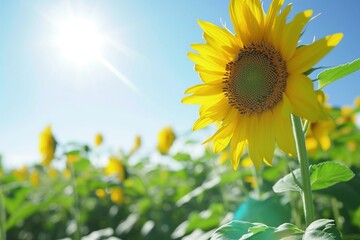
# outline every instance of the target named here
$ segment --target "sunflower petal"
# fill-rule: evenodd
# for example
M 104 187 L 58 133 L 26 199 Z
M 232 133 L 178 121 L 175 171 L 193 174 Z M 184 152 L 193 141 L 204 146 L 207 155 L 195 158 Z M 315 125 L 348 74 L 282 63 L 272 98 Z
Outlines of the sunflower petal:
M 208 44 L 192 44 L 191 47 L 192 49 L 196 50 L 199 54 L 203 56 L 207 56 L 213 58 L 218 60 L 216 61 L 221 61 L 226 64 L 228 62 L 233 60 L 233 56 L 232 55 L 228 55 L 225 51 L 220 51 L 217 49 Z
M 213 70 L 219 72 L 224 72 L 225 74 L 225 66 L 219 64 L 219 63 L 212 61 L 208 58 L 204 58 L 204 57 L 198 54 L 191 52 L 189 52 L 188 55 L 189 59 L 193 61 L 196 64 L 204 67 L 204 68 Z
M 214 85 L 204 84 L 200 84 L 189 88 L 185 91 L 185 94 L 189 94 L 192 93 L 197 96 L 206 96 L 219 94 L 223 92 L 222 87 L 221 85 Z
M 244 18 L 243 9 L 243 5 L 242 1 L 232 0 L 231 1 L 229 7 L 229 11 L 231 20 L 233 25 L 236 36 L 240 39 L 241 39 L 242 43 L 245 45 L 250 42 L 250 34 L 247 28 L 246 22 Z
M 219 93 L 221 94 L 206 96 L 197 96 L 195 95 L 187 96 L 182 99 L 182 103 L 187 104 L 200 104 L 200 105 L 205 103 L 209 103 L 209 104 L 218 102 L 222 97 L 223 99 L 223 93 Z
M 259 142 L 261 138 L 262 137 L 260 132 L 259 131 L 260 121 L 259 116 L 255 115 L 250 117 L 248 127 L 247 133 L 248 137 L 248 145 L 249 155 L 254 164 L 257 169 L 259 169 L 263 160 L 263 156 L 261 154 L 261 147 L 259 143 Z
M 216 102 L 214 102 L 211 104 L 207 103 L 201 106 L 201 107 L 199 110 L 199 114 L 202 116 L 209 116 L 213 114 L 221 115 L 221 113 L 226 113 L 229 111 L 230 107 L 227 103 L 228 103 L 227 97 L 226 99 L 225 97 L 220 99 Z M 224 119 L 226 115 L 224 115 L 225 116 L 221 119 L 217 119 L 219 120 L 223 120 Z
M 269 166 L 270 164 L 271 166 L 274 153 L 275 145 L 275 133 L 274 124 L 275 126 L 273 119 L 274 119 L 273 115 L 271 111 L 265 111 L 261 116 L 260 120 L 259 131 L 261 136 L 260 140 L 262 141 L 259 143 L 261 147 L 261 153 L 264 160 Z
M 207 84 L 221 84 L 223 82 L 224 74 L 221 74 L 205 71 L 206 72 L 200 71 L 199 74 L 200 77 L 203 82 Z
M 209 22 L 199 20 L 198 22 L 200 26 L 204 31 L 204 33 L 214 39 L 220 46 L 224 45 L 226 46 L 230 46 L 234 47 L 239 45 L 239 40 L 234 37 L 227 29 L 223 28 Z
M 296 156 L 297 152 L 296 149 L 295 140 L 293 135 L 292 126 L 290 118 L 290 116 L 286 117 L 278 117 L 276 121 L 277 121 L 276 128 L 275 133 L 276 131 L 276 139 L 280 149 L 284 151 L 284 152 L 293 155 L 291 156 Z
M 265 19 L 265 24 L 264 35 L 265 39 L 269 41 L 270 40 L 269 37 L 272 30 L 273 32 L 273 28 L 277 19 L 276 18 L 284 2 L 284 0 L 275 0 L 273 1 L 272 1 L 270 6 L 268 10 L 268 13 Z
M 238 116 L 238 112 L 236 109 L 232 109 L 229 113 L 224 120 L 223 125 L 214 135 L 213 142 L 214 140 L 213 149 L 214 153 L 217 153 L 221 151 L 228 146 L 229 143 L 233 135 L 235 126 L 236 126 L 236 121 L 233 120 Z
M 283 29 L 285 28 L 286 23 L 286 19 L 291 10 L 292 6 L 293 5 L 289 4 L 284 9 L 276 19 L 276 20 L 273 31 L 272 30 L 272 35 L 271 40 L 272 38 L 272 43 L 276 49 L 280 51 L 281 49 L 281 37 L 283 33 Z
M 296 149 L 295 142 L 293 134 L 291 121 L 290 118 L 290 113 L 287 105 L 289 104 L 285 94 L 282 101 L 275 107 L 273 114 L 274 118 L 275 135 L 276 141 L 280 149 L 284 151 L 286 153 L 296 156 Z
M 245 138 L 246 136 L 246 128 L 247 124 L 246 119 L 248 118 L 238 118 L 237 121 L 234 131 L 233 138 L 232 138 L 230 147 L 231 161 L 234 170 L 237 170 L 238 166 L 239 166 L 240 158 L 244 151 L 247 142 Z
M 256 0 L 251 3 L 245 4 L 244 4 L 243 8 L 245 21 L 248 29 L 251 29 L 250 41 L 255 42 L 260 41 L 262 38 L 264 32 L 263 29 L 263 12 L 260 1 Z
M 293 57 L 288 61 L 287 68 L 289 73 L 294 74 L 298 74 L 303 73 L 311 68 L 336 46 L 342 39 L 343 35 L 342 33 L 335 33 L 337 34 L 330 35 L 313 43 L 310 45 L 303 46 L 298 48 L 295 52 Z
M 290 101 L 294 112 L 297 116 L 306 118 L 311 121 L 321 120 L 328 118 L 325 112 L 322 108 L 318 101 L 314 90 L 312 81 L 306 76 L 302 74 L 298 75 L 290 75 L 288 78 L 287 84 L 285 92 Z
M 214 119 L 207 117 L 201 117 L 197 120 L 196 120 L 193 126 L 193 131 L 195 131 L 207 126 L 213 123 L 214 123 Z
M 307 10 L 303 12 L 298 14 L 294 17 L 293 21 L 286 25 L 284 30 L 283 33 L 281 53 L 285 61 L 289 60 L 293 55 L 296 49 L 300 36 L 301 33 L 304 27 L 310 19 L 312 15 L 312 10 Z

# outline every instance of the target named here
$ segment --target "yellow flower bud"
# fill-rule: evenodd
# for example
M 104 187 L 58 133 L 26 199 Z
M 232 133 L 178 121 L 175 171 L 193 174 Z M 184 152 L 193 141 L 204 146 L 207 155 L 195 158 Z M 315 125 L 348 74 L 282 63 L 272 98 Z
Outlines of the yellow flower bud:
M 120 187 L 114 187 L 110 188 L 110 197 L 111 199 L 114 203 L 119 204 L 123 203 L 124 193 L 123 189 Z
M 125 178 L 125 169 L 119 158 L 112 156 L 114 157 L 110 157 L 107 165 L 104 170 L 105 174 L 108 175 L 117 175 L 119 180 L 123 181 Z
M 52 133 L 51 128 L 50 126 L 49 126 L 45 128 L 43 132 L 40 133 L 39 138 L 39 151 L 42 157 L 42 164 L 46 166 L 48 166 L 51 162 L 54 157 L 55 152 L 56 148 L 56 141 Z
M 106 191 L 104 189 L 100 188 L 98 189 L 96 189 L 95 193 L 98 198 L 100 199 L 104 199 L 106 196 Z
M 94 144 L 96 146 L 100 146 L 103 142 L 103 138 L 102 134 L 98 133 L 95 135 Z
M 141 146 L 141 138 L 138 134 L 135 138 L 134 145 L 132 149 L 130 151 L 129 155 L 131 155 L 137 151 Z
M 160 153 L 163 154 L 167 154 L 175 139 L 175 135 L 171 127 L 166 127 L 159 132 L 158 137 L 158 144 L 157 148 Z
M 29 181 L 30 180 L 31 185 L 35 186 L 33 187 L 38 187 L 40 183 L 40 180 L 39 173 L 36 169 L 34 170 L 30 173 Z

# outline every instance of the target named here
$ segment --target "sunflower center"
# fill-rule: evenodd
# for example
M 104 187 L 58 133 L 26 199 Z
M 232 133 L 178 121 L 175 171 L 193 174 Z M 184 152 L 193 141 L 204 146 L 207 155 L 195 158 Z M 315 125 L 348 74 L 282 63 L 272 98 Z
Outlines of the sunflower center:
M 280 53 L 267 43 L 261 42 L 256 42 L 243 47 L 235 60 L 228 63 L 226 67 L 226 72 L 224 80 L 224 91 L 230 105 L 236 108 L 242 114 L 249 115 L 263 112 L 272 109 L 282 98 L 282 94 L 285 90 L 286 84 L 286 80 L 288 75 L 285 62 L 282 58 Z

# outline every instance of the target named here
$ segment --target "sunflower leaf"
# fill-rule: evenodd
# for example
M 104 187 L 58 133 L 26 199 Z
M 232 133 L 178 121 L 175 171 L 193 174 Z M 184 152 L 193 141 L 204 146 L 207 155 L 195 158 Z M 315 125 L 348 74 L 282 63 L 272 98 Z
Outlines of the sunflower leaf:
M 233 220 L 217 229 L 211 236 L 211 240 L 239 240 L 237 239 L 246 240 L 251 240 L 274 239 L 291 239 L 298 240 L 302 239 L 302 236 L 305 232 L 296 226 L 289 223 L 285 223 L 276 228 L 275 227 L 271 227 L 261 223 L 254 223 L 243 221 Z
M 344 182 L 349 180 L 355 175 L 349 168 L 342 164 L 335 162 L 326 162 L 310 166 L 310 170 L 311 190 L 318 190 L 326 188 L 336 184 L 340 182 Z M 300 169 L 296 169 L 279 180 L 274 184 L 273 188 L 274 192 L 279 193 L 289 191 L 301 191 L 301 187 L 302 179 Z
M 276 239 L 274 232 L 275 232 L 275 227 L 270 227 L 260 223 L 253 223 L 242 221 L 234 220 L 217 229 L 211 236 L 211 240 L 230 240 L 247 239 L 251 240 L 272 239 Z
M 289 191 L 301 191 L 301 187 L 297 184 L 302 182 L 300 169 L 296 169 L 282 178 L 277 181 L 274 185 L 273 188 L 274 192 L 279 193 Z
M 243 235 L 247 234 L 249 228 L 254 226 L 254 224 L 249 222 L 234 220 L 230 222 L 224 225 L 223 225 L 214 232 L 211 237 L 211 240 L 222 240 L 227 239 L 232 240 L 236 240 L 240 239 Z
M 301 239 L 304 232 L 304 231 L 298 228 L 297 226 L 290 223 L 285 223 L 276 228 L 274 234 L 275 232 L 276 239 L 281 239 L 292 236 L 291 237 L 290 239 L 295 239 L 293 240 Z
M 318 75 L 319 89 L 320 89 L 335 81 L 348 75 L 360 69 L 360 57 L 352 62 L 337 66 L 323 71 Z
M 339 231 L 337 229 L 335 225 L 334 220 L 328 219 L 320 219 L 311 223 L 307 228 L 303 237 L 304 240 L 336 240 L 341 239 L 341 235 Z
M 311 184 L 312 190 L 317 190 L 326 188 L 336 184 L 336 183 L 343 182 L 350 180 L 354 175 L 354 174 L 349 168 L 342 164 L 335 162 L 325 162 L 319 164 L 313 165 L 310 167 L 311 177 Z

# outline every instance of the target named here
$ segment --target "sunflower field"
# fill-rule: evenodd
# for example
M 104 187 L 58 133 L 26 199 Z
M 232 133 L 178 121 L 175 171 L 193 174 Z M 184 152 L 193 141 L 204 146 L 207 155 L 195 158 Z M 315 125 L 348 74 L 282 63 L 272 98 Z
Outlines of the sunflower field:
M 148 156 L 141 156 L 136 153 L 141 146 L 141 139 L 137 135 L 132 149 L 110 155 L 106 166 L 101 167 L 96 163 L 100 157 L 111 153 L 101 151 L 102 135 L 96 135 L 94 144 L 72 143 L 58 143 L 48 126 L 39 136 L 40 148 L 44 154 L 42 163 L 6 171 L 1 168 L 1 217 L 2 239 L 181 239 L 207 239 L 223 224 L 235 220 L 265 224 L 253 225 L 263 231 L 266 225 L 272 231 L 284 223 L 288 223 L 287 231 L 298 236 L 304 235 L 305 225 L 301 198 L 289 172 L 298 168 L 299 163 L 295 158 L 276 151 L 272 167 L 266 166 L 256 176 L 251 160 L 245 154 L 241 159 L 238 171 L 234 171 L 230 163 L 228 150 L 218 155 L 212 152 L 209 145 L 202 146 L 194 156 L 194 148 L 199 148 L 200 143 L 188 135 L 175 137 L 173 130 L 169 127 L 159 132 L 158 149 L 153 150 L 162 161 L 155 165 Z M 314 196 L 315 212 L 317 219 L 333 219 L 337 229 L 342 233 L 343 239 L 359 239 L 360 225 L 360 147 L 360 129 L 355 123 L 356 114 L 360 111 L 359 98 L 355 106 L 349 107 L 328 107 L 333 121 L 311 123 L 306 138 L 312 170 L 311 179 Z M 184 151 L 172 151 L 171 146 L 181 140 Z M 331 168 L 323 168 L 325 162 Z M 260 237 L 251 239 L 273 239 Z M 54 162 L 61 167 L 53 167 Z
M 64 142 L 56 136 L 56 126 L 47 126 L 39 133 L 38 144 L 39 155 L 36 163 L 8 169 L 0 154 L 0 240 L 37 240 L 70 239 L 78 240 L 123 239 L 243 240 L 360 240 L 360 97 L 356 98 L 351 106 L 333 106 L 328 103 L 328 97 L 322 88 L 360 69 L 360 59 L 326 69 L 316 64 L 339 44 L 343 37 L 343 33 L 333 33 L 307 44 L 300 41 L 308 22 L 314 18 L 312 9 L 297 13 L 291 21 L 287 19 L 293 5 L 284 5 L 284 0 L 273 0 L 266 12 L 260 0 L 230 0 L 229 15 L 233 30 L 204 21 L 198 22 L 203 32 L 203 42 L 192 44 L 188 56 L 200 81 L 186 90 L 181 103 L 200 105 L 199 116 L 192 128 L 198 132 L 178 133 L 176 127 L 166 126 L 159 131 L 154 149 L 145 149 L 140 134 L 125 140 L 133 143 L 131 148 L 118 150 L 105 144 L 106 133 L 96 133 L 92 142 L 71 141 Z M 210 137 L 199 140 L 199 132 Z M 123 76 L 110 67 L 118 76 Z

